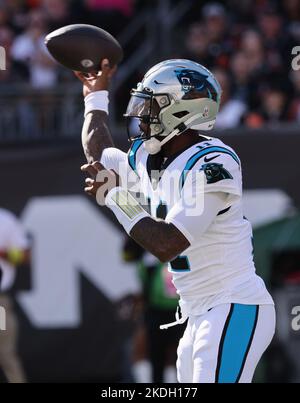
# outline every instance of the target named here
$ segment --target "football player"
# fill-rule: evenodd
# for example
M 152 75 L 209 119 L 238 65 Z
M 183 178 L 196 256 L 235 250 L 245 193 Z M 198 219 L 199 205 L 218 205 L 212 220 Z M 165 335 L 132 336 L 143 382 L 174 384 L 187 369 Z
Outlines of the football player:
M 256 366 L 272 339 L 275 328 L 275 314 L 274 303 L 262 280 L 255 272 L 252 251 L 252 230 L 249 221 L 243 216 L 242 201 L 242 179 L 241 162 L 235 151 L 217 138 L 207 137 L 202 133 L 213 128 L 220 104 L 221 88 L 212 73 L 200 64 L 184 59 L 162 61 L 150 69 L 132 92 L 125 116 L 129 121 L 129 138 L 132 143 L 127 154 L 115 148 L 108 127 L 108 85 L 116 69 L 110 68 L 107 60 L 102 61 L 102 72 L 87 78 L 81 73 L 75 73 L 83 83 L 85 102 L 85 118 L 82 134 L 83 147 L 88 162 L 81 169 L 90 175 L 86 180 L 86 192 L 97 197 L 98 202 L 104 202 L 114 213 L 128 234 L 139 244 L 163 262 L 168 262 L 180 300 L 181 317 L 176 312 L 176 321 L 160 327 L 165 328 L 188 321 L 184 335 L 180 341 L 178 349 L 177 369 L 179 382 L 213 382 L 220 383 L 251 382 Z M 150 206 L 150 213 L 132 193 L 132 189 L 141 193 Z

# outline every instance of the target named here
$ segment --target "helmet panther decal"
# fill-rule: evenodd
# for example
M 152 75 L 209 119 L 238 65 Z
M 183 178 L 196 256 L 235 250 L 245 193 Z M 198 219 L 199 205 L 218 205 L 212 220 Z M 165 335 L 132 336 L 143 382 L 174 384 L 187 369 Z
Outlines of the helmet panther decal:
M 209 98 L 217 102 L 218 95 L 215 87 L 207 80 L 208 76 L 197 71 L 183 68 L 184 69 L 178 69 L 174 71 L 178 79 L 182 86 L 182 89 L 185 93 L 183 99 L 202 98 Z

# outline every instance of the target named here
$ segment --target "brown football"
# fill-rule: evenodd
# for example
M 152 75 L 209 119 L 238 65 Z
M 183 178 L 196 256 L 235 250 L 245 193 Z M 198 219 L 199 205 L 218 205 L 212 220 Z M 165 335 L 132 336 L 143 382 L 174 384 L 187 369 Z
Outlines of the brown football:
M 75 24 L 60 28 L 48 34 L 45 39 L 45 43 L 50 53 L 54 59 L 64 66 L 72 70 L 80 71 L 88 73 L 100 70 L 101 61 L 106 57 L 109 61 L 111 66 L 120 63 L 123 57 L 123 51 L 121 46 L 117 40 L 110 34 L 106 31 L 96 26 L 84 24 Z

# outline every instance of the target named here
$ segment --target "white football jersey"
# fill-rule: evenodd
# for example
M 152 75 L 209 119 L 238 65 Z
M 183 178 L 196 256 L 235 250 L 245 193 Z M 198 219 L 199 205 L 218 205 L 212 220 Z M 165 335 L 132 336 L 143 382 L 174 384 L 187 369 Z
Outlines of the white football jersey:
M 173 276 L 173 281 L 179 295 L 181 310 L 187 314 L 198 315 L 219 304 L 228 303 L 255 304 L 273 304 L 273 300 L 267 290 L 262 279 L 256 275 L 253 259 L 251 223 L 243 216 L 242 205 L 242 177 L 240 160 L 232 149 L 216 138 L 207 138 L 170 157 L 164 163 L 159 155 L 148 155 L 141 140 L 136 140 L 127 154 L 115 149 L 107 149 L 103 154 L 101 161 L 106 168 L 115 170 L 121 174 L 122 182 L 129 176 L 138 178 L 139 189 L 148 202 L 152 216 L 164 219 L 177 227 L 189 241 L 190 245 L 182 254 L 168 264 Z M 199 217 L 205 213 L 205 195 L 211 192 L 217 192 L 226 195 L 223 208 L 219 212 L 205 231 L 201 231 Z

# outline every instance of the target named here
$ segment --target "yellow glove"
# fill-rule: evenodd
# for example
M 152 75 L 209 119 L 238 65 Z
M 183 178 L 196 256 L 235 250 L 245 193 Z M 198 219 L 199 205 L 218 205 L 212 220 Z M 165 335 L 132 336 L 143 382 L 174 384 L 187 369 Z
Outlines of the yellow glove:
M 7 250 L 7 261 L 13 265 L 16 266 L 22 263 L 24 259 L 24 251 L 20 249 L 14 248 Z

